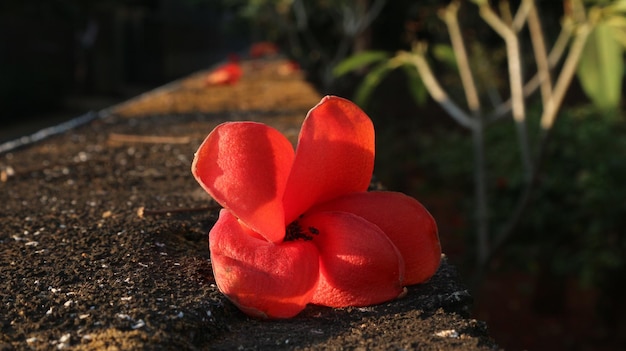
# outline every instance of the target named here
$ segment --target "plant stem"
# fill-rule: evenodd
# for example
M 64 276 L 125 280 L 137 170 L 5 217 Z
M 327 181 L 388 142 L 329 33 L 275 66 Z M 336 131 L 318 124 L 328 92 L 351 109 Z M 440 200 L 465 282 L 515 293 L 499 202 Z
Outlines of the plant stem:
M 523 27 L 526 22 L 531 10 L 535 7 L 533 0 L 523 0 L 515 16 L 511 25 L 514 32 L 518 33 Z
M 579 27 L 575 38 L 572 44 L 555 85 L 552 99 L 550 104 L 545 107 L 541 117 L 541 127 L 544 132 L 552 128 L 558 112 L 568 88 L 570 85 L 589 35 L 593 29 L 592 24 L 586 23 Z
M 477 264 L 482 266 L 489 256 L 490 249 L 489 240 L 489 212 L 486 187 L 486 169 L 485 156 L 484 133 L 484 125 L 482 116 L 478 115 L 474 121 L 475 126 L 472 130 L 474 161 L 474 182 L 476 207 L 475 211 L 477 227 Z
M 460 75 L 469 109 L 473 115 L 479 115 L 481 107 L 475 83 L 470 67 L 467 53 L 458 20 L 458 13 L 461 3 L 457 0 L 450 3 L 442 12 L 441 16 L 447 26 Z
M 552 84 L 550 74 L 550 65 L 549 65 L 543 33 L 540 22 L 538 12 L 533 0 L 529 1 L 532 5 L 529 11 L 528 18 L 528 26 L 532 45 L 537 66 L 537 73 L 540 82 L 542 101 L 544 106 L 552 99 Z
M 458 20 L 458 13 L 460 6 L 460 1 L 452 1 L 443 11 L 441 16 L 447 26 L 466 98 L 468 107 L 472 115 L 474 128 L 471 129 L 472 133 L 474 160 L 475 215 L 477 234 L 477 262 L 482 262 L 487 259 L 489 251 L 489 234 L 488 205 L 486 189 L 486 173 L 484 135 L 484 126 L 480 102 L 475 83 L 470 67 L 467 53 Z
M 489 234 L 488 211 L 486 189 L 486 170 L 484 152 L 484 125 L 482 117 L 478 112 L 472 119 L 452 101 L 441 87 L 431 70 L 423 54 L 424 49 L 418 43 L 415 48 L 413 54 L 408 54 L 419 73 L 425 86 L 435 101 L 459 124 L 471 130 L 473 139 L 474 167 L 474 178 L 476 209 L 475 209 L 477 228 L 477 264 L 481 264 L 487 260 L 489 256 Z
M 404 53 L 415 66 L 425 86 L 434 100 L 458 123 L 462 126 L 471 130 L 476 127 L 471 117 L 454 103 L 443 89 L 434 75 L 424 56 L 424 44 L 418 43 L 412 53 Z
M 589 35 L 592 29 L 592 25 L 585 23 L 579 29 L 557 80 L 552 97 L 544 108 L 544 111 L 541 118 L 542 136 L 538 147 L 538 151 L 533 174 L 530 182 L 526 186 L 510 218 L 495 238 L 489 256 L 493 257 L 498 250 L 510 237 L 530 202 L 532 190 L 535 188 L 538 182 L 539 172 L 544 156 L 550 133 L 555 122 L 558 110 L 562 103 L 565 94 L 572 80 L 577 65 Z M 484 270 L 485 266 L 479 267 L 479 271 Z
M 526 126 L 522 71 L 519 40 L 514 29 L 506 25 L 495 13 L 491 8 L 487 2 L 480 6 L 480 16 L 504 39 L 506 47 L 508 64 L 513 117 L 516 125 L 520 149 L 520 153 L 526 180 L 529 182 L 532 174 L 532 164 L 527 130 Z M 516 14 L 516 21 L 518 17 Z
M 559 35 L 548 55 L 548 64 L 550 70 L 554 68 L 561 59 L 572 35 L 572 23 L 566 19 Z M 490 122 L 504 117 L 511 112 L 511 98 L 496 107 L 492 113 L 488 116 L 487 121 Z M 528 97 L 538 89 L 542 81 L 539 78 L 539 73 L 536 73 L 524 86 L 523 91 L 524 93 L 524 97 Z

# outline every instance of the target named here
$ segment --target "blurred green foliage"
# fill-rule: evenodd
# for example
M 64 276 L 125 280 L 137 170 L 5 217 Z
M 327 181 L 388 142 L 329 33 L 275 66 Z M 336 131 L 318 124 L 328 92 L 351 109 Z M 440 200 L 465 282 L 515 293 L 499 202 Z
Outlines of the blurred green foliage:
M 623 185 L 626 174 L 626 121 L 623 115 L 619 118 L 608 118 L 599 110 L 592 107 L 579 107 L 566 110 L 554 128 L 552 137 L 561 142 L 548 145 L 542 174 L 530 210 L 525 213 L 511 242 L 503 249 L 500 262 L 507 262 L 509 268 L 520 268 L 537 273 L 545 262 L 555 276 L 576 277 L 583 286 L 605 283 L 612 272 L 626 269 L 626 215 L 626 189 Z M 471 146 L 471 139 L 468 135 L 446 129 L 419 136 L 417 142 L 421 151 L 418 165 L 436 182 L 428 182 L 432 192 L 443 190 L 470 194 L 472 183 L 471 174 L 473 165 L 466 152 Z M 497 123 L 486 131 L 487 165 L 490 171 L 488 190 L 497 206 L 493 207 L 490 214 L 494 223 L 504 223 L 512 210 L 524 184 L 520 171 L 520 162 L 514 157 L 517 146 L 514 127 L 509 123 Z M 530 121 L 539 119 L 539 111 L 535 109 L 529 112 Z M 471 198 L 467 198 L 462 207 L 472 206 Z
M 587 0 L 580 13 L 566 14 L 576 21 L 589 21 L 594 26 L 578 66 L 577 77 L 585 93 L 595 106 L 608 113 L 615 112 L 621 101 L 624 72 L 624 48 L 626 48 L 626 0 Z M 395 57 L 389 54 L 386 59 L 380 51 L 359 52 L 339 63 L 336 67 L 334 73 L 338 77 L 357 71 L 364 76 L 354 98 L 357 103 L 366 104 L 375 89 L 390 71 L 405 65 L 395 61 Z M 472 47 L 472 65 L 478 77 L 488 81 L 484 84 L 494 87 L 502 85 L 497 76 L 486 76 L 481 74 L 485 64 L 495 64 L 489 61 L 503 62 L 501 56 L 491 42 L 482 39 L 469 42 Z M 445 43 L 433 43 L 431 50 L 431 64 L 436 65 L 437 61 L 446 68 L 456 70 L 456 59 L 451 46 Z M 419 75 L 414 75 L 407 71 L 408 83 L 418 104 L 423 104 L 426 100 L 425 95 L 426 91 L 421 82 Z M 480 55 L 490 51 L 492 55 Z M 486 70 L 490 71 L 494 68 L 489 66 Z M 474 2 L 482 4 L 483 0 Z M 468 22 L 467 13 L 464 20 Z M 471 29 L 478 32 L 476 28 Z
M 587 12 L 591 21 L 596 24 L 590 36 L 578 66 L 577 75 L 582 87 L 587 95 L 597 107 L 607 112 L 614 111 L 620 104 L 624 71 L 624 47 L 626 47 L 626 0 L 608 1 L 597 0 L 588 2 L 592 5 Z

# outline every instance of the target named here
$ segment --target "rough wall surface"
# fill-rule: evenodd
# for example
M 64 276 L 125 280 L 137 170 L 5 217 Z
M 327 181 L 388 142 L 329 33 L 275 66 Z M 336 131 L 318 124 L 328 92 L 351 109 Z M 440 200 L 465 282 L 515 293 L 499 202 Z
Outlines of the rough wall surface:
M 274 126 L 295 142 L 302 118 L 321 98 L 299 75 L 278 76 L 279 62 L 245 63 L 245 75 L 238 85 L 222 87 L 203 87 L 203 72 L 99 113 L 100 118 L 61 134 L 0 155 L 0 253 L 0 350 L 42 349 L 112 350 L 291 349 L 362 349 L 483 350 L 498 349 L 487 333 L 486 325 L 467 316 L 471 297 L 459 283 L 454 268 L 444 262 L 431 282 L 410 288 L 407 297 L 369 308 L 330 309 L 312 305 L 295 319 L 283 321 L 260 321 L 247 318 L 220 294 L 212 279 L 206 234 L 216 219 L 218 209 L 191 176 L 190 165 L 195 149 L 216 124 L 228 120 L 258 120 Z

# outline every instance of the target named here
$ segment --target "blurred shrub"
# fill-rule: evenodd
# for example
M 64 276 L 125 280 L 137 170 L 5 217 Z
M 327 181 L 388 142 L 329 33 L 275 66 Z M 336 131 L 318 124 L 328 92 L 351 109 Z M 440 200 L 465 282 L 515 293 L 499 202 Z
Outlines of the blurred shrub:
M 623 116 L 619 119 L 608 118 L 589 106 L 564 111 L 551 136 L 561 142 L 550 144 L 547 149 L 539 183 L 530 206 L 516 230 L 517 234 L 502 252 L 503 262 L 535 272 L 547 266 L 556 276 L 577 278 L 583 286 L 605 284 L 611 272 L 626 270 L 626 237 L 623 232 L 626 227 L 626 189 L 623 185 L 626 174 L 626 122 Z M 494 204 L 490 217 L 496 223 L 503 223 L 510 214 L 523 186 L 518 160 L 511 156 L 517 147 L 514 127 L 508 123 L 497 123 L 486 131 L 487 166 L 490 171 L 488 185 Z M 471 137 L 447 130 L 420 136 L 420 147 L 429 151 L 422 153 L 420 165 L 436 181 L 428 184 L 455 188 L 468 194 L 471 189 L 472 163 L 467 160 L 467 151 L 471 146 Z M 532 122 L 538 118 L 538 111 L 528 111 Z M 466 205 L 470 207 L 472 203 L 469 197 Z

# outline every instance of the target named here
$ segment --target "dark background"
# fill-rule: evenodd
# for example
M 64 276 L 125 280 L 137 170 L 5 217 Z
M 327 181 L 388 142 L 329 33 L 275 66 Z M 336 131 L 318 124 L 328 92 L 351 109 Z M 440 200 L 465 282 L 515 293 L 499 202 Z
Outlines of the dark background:
M 232 10 L 218 5 L 196 4 L 191 1 L 162 0 L 154 1 L 127 1 L 105 0 L 88 1 L 70 0 L 50 0 L 16 1 L 11 0 L 0 3 L 0 107 L 1 113 L 0 142 L 91 110 L 103 108 L 201 69 L 205 69 L 224 58 L 226 54 L 247 48 L 249 31 L 244 22 L 240 22 Z

